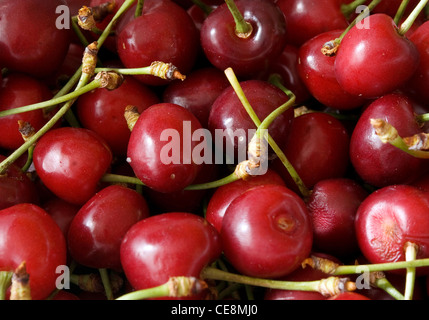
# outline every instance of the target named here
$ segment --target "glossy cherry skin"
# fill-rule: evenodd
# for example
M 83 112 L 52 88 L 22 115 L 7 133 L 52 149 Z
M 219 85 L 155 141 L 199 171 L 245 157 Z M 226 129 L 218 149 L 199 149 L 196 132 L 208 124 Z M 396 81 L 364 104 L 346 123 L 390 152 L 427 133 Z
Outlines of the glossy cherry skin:
M 247 152 L 241 152 L 245 151 L 249 142 L 257 128 L 253 121 L 244 108 L 233 88 L 230 86 L 224 90 L 214 102 L 211 109 L 209 117 L 208 127 L 211 132 L 217 151 L 224 153 L 227 163 L 231 163 L 247 159 Z M 261 122 L 272 112 L 283 104 L 289 100 L 288 96 L 281 90 L 268 82 L 260 80 L 248 80 L 240 82 L 240 85 L 246 97 Z M 294 115 L 293 108 L 290 108 L 275 119 L 269 128 L 269 133 L 279 146 L 283 146 L 288 136 Z M 222 140 L 220 138 L 224 136 Z
M 339 257 L 350 257 L 359 252 L 359 248 L 354 230 L 355 218 L 357 210 L 361 203 L 369 194 L 363 187 L 353 180 L 346 178 L 338 178 L 319 181 L 313 188 L 309 198 L 307 204 L 313 224 L 313 229 L 314 247 L 323 252 Z
M 318 181 L 330 178 L 339 178 L 344 176 L 350 164 L 349 157 L 349 149 L 350 137 L 345 127 L 340 121 L 329 114 L 320 112 L 315 112 L 302 115 L 294 119 L 288 140 L 283 148 L 283 152 L 306 186 L 311 189 Z M 283 164 L 279 159 L 275 159 L 272 166 L 283 178 L 289 188 L 298 192 L 297 186 Z
M 252 25 L 253 29 L 252 34 L 248 37 L 243 39 L 237 36 L 235 30 L 236 25 L 232 15 L 228 7 L 225 3 L 217 7 L 205 20 L 201 28 L 200 37 L 201 45 L 208 60 L 216 67 L 222 70 L 231 67 L 238 77 L 250 78 L 265 70 L 272 60 L 280 55 L 286 43 L 286 22 L 280 9 L 271 1 L 256 0 L 248 1 L 239 0 L 234 2 L 245 20 Z
M 348 23 L 345 17 L 342 13 L 339 5 L 336 0 L 279 0 L 276 2 L 284 14 L 288 25 L 287 42 L 292 45 L 299 47 L 308 40 L 321 33 L 337 29 L 347 29 Z
M 341 87 L 347 92 L 356 96 L 368 98 L 376 98 L 390 93 L 405 84 L 413 75 L 417 69 L 419 62 L 419 53 L 415 45 L 405 37 L 400 35 L 397 27 L 390 16 L 383 14 L 373 14 L 365 19 L 371 28 L 353 27 L 342 40 L 335 59 L 335 75 Z
M 360 249 L 363 255 L 372 263 L 381 263 L 399 261 L 405 261 L 405 253 L 404 248 L 406 243 L 409 242 L 416 244 L 418 248 L 417 258 L 424 258 L 428 257 L 429 251 L 428 233 L 429 227 L 429 200 L 426 194 L 419 189 L 415 187 L 407 185 L 392 185 L 377 190 L 368 196 L 362 203 L 357 212 L 355 223 L 356 233 Z M 428 270 L 423 268 L 416 271 L 419 273 Z
M 0 5 L 0 60 L 4 66 L 11 70 L 22 72 L 38 77 L 45 77 L 54 73 L 62 64 L 67 52 L 70 43 L 71 35 L 71 29 L 57 27 L 56 21 L 59 15 L 56 12 L 56 8 L 61 5 L 67 5 L 66 1 L 60 0 L 48 0 L 43 2 L 31 0 L 25 0 L 23 1 L 2 1 Z M 19 11 L 19 15 L 15 14 Z
M 233 200 L 227 209 L 222 221 L 221 234 L 222 245 L 225 256 L 237 271 L 244 275 L 265 278 L 277 278 L 285 276 L 296 270 L 304 259 L 308 257 L 313 244 L 312 227 L 308 211 L 302 199 L 295 193 L 283 186 L 275 185 L 262 185 L 250 189 Z
M 62 232 L 54 220 L 41 208 L 32 204 L 19 204 L 0 211 L 0 235 L 2 239 L 0 243 L 0 270 L 5 271 L 14 271 L 24 260 L 26 263 L 26 269 L 30 276 L 30 280 L 31 296 L 33 300 L 41 300 L 47 298 L 56 287 L 56 280 L 59 275 L 56 271 L 57 266 L 66 265 L 66 243 Z
M 172 212 L 155 215 L 144 219 L 132 226 L 125 236 L 120 248 L 121 261 L 125 274 L 132 287 L 137 290 L 157 286 L 163 284 L 172 276 L 191 276 L 198 277 L 204 267 L 211 263 L 219 257 L 222 249 L 218 232 L 203 218 L 194 214 L 179 212 Z
M 61 127 L 47 132 L 38 142 L 34 150 L 33 157 L 34 165 L 37 173 L 44 185 L 56 195 L 62 199 L 74 204 L 82 205 L 92 197 L 97 190 L 99 181 L 109 168 L 112 161 L 112 154 L 106 143 L 94 132 L 84 128 Z
M 128 160 L 136 175 L 145 185 L 159 192 L 176 192 L 182 190 L 193 182 L 201 168 L 196 162 L 193 150 L 202 145 L 207 147 L 206 140 L 196 141 L 192 141 L 192 135 L 197 129 L 202 129 L 201 125 L 195 116 L 189 111 L 179 105 L 167 103 L 160 103 L 152 106 L 145 110 L 139 117 L 132 131 L 128 146 Z M 189 144 L 189 150 L 184 144 Z
M 32 104 L 48 100 L 52 98 L 52 94 L 47 86 L 41 81 L 31 76 L 19 73 L 12 73 L 2 79 L 0 90 L 0 110 L 7 110 Z M 25 143 L 19 130 L 18 121 L 21 120 L 28 122 L 34 127 L 37 132 L 46 122 L 49 118 L 45 117 L 41 109 L 18 114 L 0 117 L 0 147 L 10 150 L 13 150 Z
M 372 300 L 362 294 L 355 292 L 344 292 L 337 295 L 331 297 L 326 300 Z
M 229 82 L 223 72 L 213 67 L 206 67 L 204 68 L 197 69 L 190 73 L 184 81 L 175 81 L 168 85 L 163 92 L 162 97 L 163 102 L 178 104 L 192 112 L 198 119 L 204 128 L 208 128 L 208 121 L 212 104 L 221 93 L 229 86 Z
M 340 86 L 335 75 L 335 57 L 329 57 L 322 54 L 321 49 L 325 43 L 337 38 L 342 34 L 343 30 L 334 30 L 321 33 L 308 40 L 300 47 L 298 57 L 298 65 L 297 67 L 299 75 L 308 90 L 315 99 L 325 106 L 339 110 L 347 110 L 354 109 L 361 106 L 365 103 L 366 99 L 358 97 L 347 92 Z
M 53 197 L 53 198 L 46 201 L 41 206 L 55 221 L 58 225 L 62 231 L 66 240 L 68 236 L 68 232 L 71 222 L 79 210 L 80 210 L 81 206 L 70 203 L 64 200 L 57 197 Z
M 138 193 L 134 190 L 118 185 L 112 185 L 101 190 L 83 205 L 72 221 L 68 233 L 68 248 L 74 260 L 83 265 L 95 268 L 107 268 L 121 271 L 122 269 L 120 258 L 120 245 L 127 231 L 137 222 L 149 216 L 149 209 L 145 199 Z
M 285 186 L 285 182 L 283 180 L 275 171 L 270 169 L 263 175 L 259 175 L 246 180 L 240 179 L 217 188 L 211 197 L 208 203 L 205 215 L 207 220 L 220 232 L 221 230 L 223 218 L 227 209 L 233 200 L 249 189 L 259 185 L 270 184 L 276 184 Z
M 193 21 L 184 9 L 173 2 L 169 1 L 163 1 L 156 5 L 152 5 L 139 17 L 134 19 L 125 26 L 117 36 L 117 48 L 119 56 L 123 64 L 129 68 L 136 68 L 149 66 L 153 61 L 161 61 L 175 65 L 183 75 L 190 72 L 195 63 L 198 50 L 198 32 Z M 149 75 L 140 75 L 135 77 L 144 83 L 150 85 L 167 85 L 169 81 Z
M 370 122 L 370 119 L 383 119 L 389 123 L 397 129 L 399 135 L 403 137 L 411 136 L 420 132 L 420 128 L 415 118 L 413 105 L 411 101 L 407 96 L 400 94 L 389 94 L 378 99 L 369 105 L 361 115 L 355 127 L 350 140 L 350 158 L 355 170 L 364 181 L 376 187 L 381 187 L 394 184 L 409 183 L 421 176 L 421 171 L 426 162 L 407 154 L 403 151 L 389 144 L 384 144 L 376 134 Z
M 98 89 L 87 93 L 79 97 L 76 104 L 78 116 L 82 126 L 95 132 L 105 140 L 113 152 L 117 156 L 125 156 L 127 151 L 127 146 L 131 133 L 127 125 L 124 115 L 125 107 L 129 105 L 135 106 L 140 113 L 152 105 L 160 102 L 160 100 L 154 92 L 154 91 L 132 77 L 128 75 L 120 87 L 114 90 Z

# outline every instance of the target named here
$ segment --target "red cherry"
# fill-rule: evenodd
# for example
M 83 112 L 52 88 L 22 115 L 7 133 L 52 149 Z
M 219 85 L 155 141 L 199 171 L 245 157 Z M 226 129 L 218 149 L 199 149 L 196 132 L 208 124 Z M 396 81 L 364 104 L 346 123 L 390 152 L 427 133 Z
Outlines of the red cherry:
M 136 175 L 144 184 L 153 189 L 160 192 L 176 192 L 181 190 L 193 182 L 201 168 L 195 161 L 194 149 L 201 144 L 205 145 L 205 140 L 200 142 L 196 141 L 192 137 L 195 131 L 202 128 L 196 117 L 188 110 L 178 105 L 169 103 L 160 103 L 152 106 L 145 110 L 139 117 L 132 131 L 128 146 L 128 160 Z
M 62 300 L 80 300 L 80 298 L 78 296 L 71 292 L 65 290 L 61 290 L 57 292 L 51 300 L 57 301 Z
M 64 127 L 49 131 L 38 141 L 33 154 L 34 165 L 37 173 L 44 185 L 60 198 L 74 204 L 81 205 L 91 198 L 97 190 L 99 181 L 110 166 L 112 159 L 111 151 L 104 141 L 95 133 L 87 129 L 81 128 Z
M 24 106 L 48 100 L 52 98 L 52 94 L 47 86 L 43 82 L 25 74 L 16 73 L 12 73 L 3 78 L 0 89 L 0 109 L 2 111 Z M 16 149 L 24 143 L 21 133 L 19 131 L 18 121 L 21 120 L 30 123 L 33 128 L 37 131 L 45 124 L 48 119 L 44 114 L 42 110 L 35 110 L 24 113 L 0 117 L 0 147 L 11 150 Z
M 160 100 L 153 91 L 132 77 L 127 76 L 121 86 L 115 90 L 99 89 L 87 93 L 79 97 L 76 107 L 79 119 L 84 127 L 95 132 L 105 140 L 115 155 L 120 156 L 125 156 L 129 139 L 131 134 L 124 117 L 124 113 L 126 105 L 132 105 L 136 107 L 140 113 L 150 106 L 160 102 Z
M 325 106 L 339 110 L 347 110 L 354 109 L 363 105 L 366 99 L 355 96 L 344 91 L 338 82 L 334 72 L 335 61 L 336 57 L 329 57 L 322 54 L 321 49 L 325 43 L 337 38 L 342 34 L 343 30 L 334 30 L 321 33 L 305 42 L 300 48 L 298 57 L 299 61 L 297 67 L 300 77 L 313 97 Z
M 39 78 L 45 77 L 51 75 L 60 67 L 67 53 L 68 48 L 71 41 L 71 29 L 65 28 L 59 28 L 57 25 L 58 14 L 56 12 L 57 7 L 61 5 L 67 5 L 66 1 L 60 0 L 48 0 L 44 1 L 26 0 L 21 1 L 2 1 L 0 5 L 0 60 L 4 66 L 11 70 L 26 73 Z
M 321 33 L 337 29 L 345 29 L 348 25 L 346 18 L 342 13 L 336 0 L 277 0 L 277 4 L 284 14 L 288 27 L 288 31 L 286 37 L 289 44 L 299 47 L 308 40 Z
M 371 300 L 371 299 L 359 293 L 353 292 L 345 292 L 331 297 L 326 300 Z
M 26 264 L 26 269 L 30 276 L 30 282 L 31 296 L 33 300 L 41 300 L 47 298 L 56 287 L 56 280 L 59 275 L 56 271 L 57 267 L 66 265 L 66 243 L 63 234 L 58 226 L 55 222 L 44 210 L 37 206 L 32 204 L 19 204 L 0 211 L 0 236 L 2 240 L 0 243 L 0 270 L 5 271 L 14 271 L 24 260 Z
M 157 215 L 144 219 L 132 226 L 123 239 L 120 252 L 122 265 L 127 279 L 136 290 L 160 285 L 166 282 L 171 276 L 190 276 L 199 277 L 203 268 L 221 256 L 221 246 L 218 232 L 203 218 L 194 214 L 179 212 L 172 212 Z
M 311 188 L 318 182 L 325 179 L 334 178 L 340 178 L 344 176 L 349 166 L 349 147 L 350 137 L 345 127 L 340 121 L 329 114 L 320 112 L 315 112 L 302 115 L 294 119 L 288 139 L 283 149 L 287 158 L 297 172 L 307 188 Z M 279 159 L 275 159 L 272 166 L 283 178 L 289 188 L 298 192 L 298 188 L 283 164 Z
M 371 119 L 384 119 L 398 130 L 398 134 L 405 137 L 421 132 L 419 125 L 415 118 L 414 110 L 412 102 L 407 96 L 400 94 L 389 94 L 378 99 L 369 105 L 361 115 L 355 127 L 350 140 L 350 158 L 354 168 L 358 174 L 365 182 L 377 187 L 381 187 L 394 184 L 410 183 L 421 175 L 420 171 L 425 164 L 425 161 L 411 156 L 391 145 L 383 143 L 377 135 L 370 122 Z
M 370 28 L 366 28 L 355 26 L 350 30 L 342 40 L 335 59 L 335 74 L 340 85 L 347 92 L 356 96 L 368 98 L 376 98 L 390 93 L 405 84 L 415 72 L 419 63 L 419 53 L 415 45 L 405 37 L 400 34 L 397 26 L 391 17 L 385 14 L 374 14 L 364 19 L 370 26 Z
M 227 209 L 233 200 L 249 189 L 259 185 L 270 184 L 276 184 L 286 186 L 283 180 L 274 170 L 269 169 L 264 175 L 255 176 L 247 180 L 240 179 L 217 188 L 213 195 L 211 196 L 206 209 L 206 218 L 220 233 L 223 218 Z
M 193 21 L 183 8 L 171 1 L 163 1 L 158 5 L 152 5 L 147 9 L 144 10 L 142 15 L 132 20 L 121 30 L 117 36 L 117 48 L 119 56 L 123 64 L 129 68 L 136 68 L 149 66 L 153 61 L 161 61 L 172 64 L 177 67 L 182 74 L 186 74 L 190 72 L 195 63 L 198 50 L 198 32 Z M 169 83 L 165 80 L 149 75 L 134 76 L 145 84 L 154 85 L 164 85 Z
M 133 190 L 119 185 L 113 185 L 103 189 L 86 202 L 75 216 L 71 223 L 68 234 L 68 246 L 70 254 L 74 260 L 83 265 L 95 268 L 108 268 L 120 271 L 122 270 L 120 259 L 120 246 L 123 238 L 128 230 L 136 223 L 142 219 L 149 217 L 149 210 L 146 201 L 140 194 Z
M 405 261 L 405 246 L 408 241 L 418 246 L 417 258 L 427 258 L 429 254 L 429 236 L 428 232 L 429 228 L 429 200 L 426 193 L 415 187 L 407 185 L 395 185 L 385 187 L 377 190 L 368 196 L 362 203 L 357 212 L 355 223 L 356 233 L 360 249 L 364 256 L 372 263 L 382 263 L 400 261 Z M 422 272 L 421 268 L 416 272 Z
M 253 30 L 250 35 L 243 38 L 239 37 L 236 33 L 236 24 L 232 15 L 226 3 L 221 4 L 214 10 L 209 15 L 204 21 L 200 33 L 201 45 L 208 60 L 216 67 L 222 70 L 231 67 L 239 77 L 251 78 L 265 70 L 271 61 L 280 55 L 286 43 L 286 22 L 282 13 L 276 4 L 271 1 L 265 1 L 257 0 L 249 1 L 237 0 L 235 4 L 245 20 L 252 25 Z
M 343 257 L 352 255 L 358 252 L 359 248 L 354 230 L 355 218 L 357 210 L 364 199 L 368 196 L 368 192 L 354 180 L 344 178 L 320 180 L 314 187 L 307 202 L 307 206 L 313 223 L 313 227 L 314 247 L 323 252 Z
M 274 185 L 261 185 L 250 189 L 239 196 L 229 205 L 222 220 L 221 235 L 222 245 L 225 256 L 235 269 L 242 274 L 249 276 L 265 278 L 277 278 L 285 276 L 298 268 L 303 260 L 308 257 L 313 243 L 312 238 L 312 226 L 308 211 L 302 199 L 296 194 L 284 186 Z

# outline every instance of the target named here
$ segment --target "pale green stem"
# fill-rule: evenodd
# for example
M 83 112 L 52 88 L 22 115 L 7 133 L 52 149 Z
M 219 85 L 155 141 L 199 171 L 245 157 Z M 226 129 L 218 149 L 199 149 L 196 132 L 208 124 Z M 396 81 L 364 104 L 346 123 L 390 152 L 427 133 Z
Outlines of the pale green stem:
M 419 3 L 413 10 L 407 18 L 401 25 L 399 29 L 399 34 L 404 35 L 407 33 L 414 23 L 415 21 L 428 3 L 429 0 L 421 0 Z

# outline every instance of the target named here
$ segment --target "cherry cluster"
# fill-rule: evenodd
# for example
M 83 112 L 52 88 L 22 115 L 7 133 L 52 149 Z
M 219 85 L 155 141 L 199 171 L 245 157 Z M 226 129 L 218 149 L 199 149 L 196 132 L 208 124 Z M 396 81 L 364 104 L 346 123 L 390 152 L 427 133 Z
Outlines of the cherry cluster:
M 0 279 L 0 300 L 174 299 L 347 300 L 395 300 L 427 299 L 429 292 L 429 126 L 429 20 L 428 0 L 112 0 L 0 0 Z M 71 13 L 61 20 L 59 8 L 68 8 Z

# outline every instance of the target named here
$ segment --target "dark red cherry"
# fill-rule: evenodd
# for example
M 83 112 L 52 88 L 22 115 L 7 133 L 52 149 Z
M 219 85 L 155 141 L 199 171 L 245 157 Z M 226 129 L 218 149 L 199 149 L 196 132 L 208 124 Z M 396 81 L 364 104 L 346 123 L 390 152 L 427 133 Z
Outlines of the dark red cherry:
M 405 261 L 405 246 L 408 241 L 418 246 L 417 258 L 427 258 L 429 253 L 429 237 L 428 233 L 429 227 L 429 200 L 426 193 L 413 186 L 405 185 L 392 185 L 377 190 L 368 196 L 362 203 L 357 212 L 355 223 L 356 233 L 360 249 L 363 255 L 372 263 L 381 263 L 399 261 Z
M 302 115 L 294 119 L 288 139 L 283 148 L 285 155 L 300 177 L 307 188 L 311 188 L 319 181 L 330 178 L 340 178 L 344 176 L 350 164 L 349 157 L 349 147 L 350 137 L 345 127 L 340 121 L 330 114 L 319 112 L 315 112 Z M 272 168 L 282 176 L 289 188 L 298 192 L 297 186 L 284 165 L 279 159 L 275 159 L 273 163 Z
M 5 68 L 12 70 L 29 74 L 36 77 L 45 77 L 53 74 L 62 64 L 67 52 L 71 39 L 71 29 L 59 26 L 57 20 L 60 16 L 56 12 L 57 7 L 62 5 L 67 6 L 66 1 L 60 0 L 48 0 L 44 1 L 30 0 L 25 0 L 21 1 L 1 1 L 0 6 L 0 60 Z
M 377 135 L 370 122 L 371 119 L 383 119 L 396 128 L 400 136 L 407 137 L 421 132 L 419 125 L 416 121 L 412 102 L 407 96 L 400 94 L 388 94 L 376 100 L 369 105 L 361 115 L 355 127 L 350 140 L 350 158 L 355 170 L 364 181 L 374 186 L 379 187 L 395 184 L 410 183 L 421 175 L 420 171 L 424 165 L 425 161 L 414 157 L 395 147 L 387 143 L 383 143 Z
M 251 78 L 263 71 L 268 67 L 271 61 L 280 55 L 286 43 L 286 22 L 282 13 L 278 6 L 271 1 L 257 0 L 247 1 L 239 0 L 234 2 L 246 22 L 252 25 L 252 31 L 250 35 L 243 38 L 239 37 L 236 32 L 236 24 L 232 15 L 226 3 L 220 5 L 205 19 L 200 32 L 201 45 L 208 60 L 216 67 L 222 70 L 231 67 L 239 77 Z
M 2 240 L 0 243 L 0 270 L 5 271 L 14 271 L 22 262 L 26 262 L 26 269 L 29 275 L 30 280 L 31 299 L 38 300 L 46 299 L 56 288 L 56 281 L 59 275 L 57 267 L 66 266 L 66 243 L 62 232 L 54 220 L 41 208 L 33 204 L 23 203 L 7 208 L 0 211 L 0 236 Z
M 338 29 L 321 33 L 308 40 L 300 47 L 298 57 L 298 68 L 299 75 L 306 87 L 313 97 L 325 106 L 339 110 L 347 110 L 356 108 L 362 106 L 366 100 L 346 92 L 339 84 L 335 75 L 335 57 L 329 57 L 324 55 L 321 51 L 321 49 L 325 43 L 339 37 L 343 31 Z
M 242 152 L 247 149 L 247 145 L 256 130 L 256 126 L 246 111 L 233 88 L 230 86 L 224 90 L 214 102 L 210 112 L 208 127 L 211 132 L 216 148 L 216 152 L 222 153 L 230 164 L 234 161 L 247 159 L 247 152 Z M 273 111 L 290 99 L 283 91 L 268 82 L 260 80 L 249 80 L 239 83 L 246 97 L 261 122 Z M 293 108 L 290 108 L 275 119 L 269 128 L 269 133 L 279 146 L 283 146 L 288 136 L 294 115 Z
M 196 116 L 204 128 L 208 128 L 208 120 L 211 108 L 213 103 L 220 94 L 229 86 L 229 82 L 223 72 L 213 67 L 204 67 L 206 68 L 197 69 L 189 74 L 184 81 L 175 81 L 168 85 L 163 92 L 162 99 L 165 102 L 177 104 L 187 109 Z
M 126 76 L 120 87 L 114 90 L 100 89 L 94 90 L 79 97 L 76 104 L 77 113 L 82 126 L 95 132 L 105 140 L 115 155 L 120 156 L 126 155 L 128 142 L 131 134 L 124 116 L 125 107 L 129 105 L 135 106 L 140 113 L 150 106 L 161 101 L 153 91 L 131 76 Z
M 337 29 L 347 29 L 348 23 L 345 17 L 342 13 L 339 5 L 336 0 L 277 0 L 276 2 L 284 14 L 288 27 L 288 31 L 286 37 L 289 44 L 299 47 L 305 42 L 318 34 Z
M 419 62 L 419 53 L 415 45 L 409 40 L 399 33 L 399 29 L 391 17 L 385 14 L 373 14 L 365 19 L 371 28 L 366 28 L 355 26 L 350 30 L 342 40 L 335 59 L 335 74 L 339 83 L 344 90 L 358 97 L 375 98 L 388 94 L 404 85 L 413 75 L 417 69 Z
M 0 89 L 0 109 L 2 111 L 24 106 L 48 100 L 52 98 L 52 94 L 47 86 L 41 81 L 25 74 L 16 73 L 12 73 L 3 78 Z M 24 143 L 21 133 L 19 131 L 18 120 L 27 121 L 37 131 L 46 123 L 48 117 L 44 115 L 43 111 L 40 109 L 23 113 L 0 117 L 0 147 L 10 150 L 16 149 Z
M 134 190 L 118 185 L 112 185 L 101 190 L 83 205 L 72 221 L 68 233 L 68 249 L 73 259 L 82 265 L 94 268 L 107 268 L 121 271 L 122 269 L 120 258 L 120 247 L 122 240 L 129 229 L 140 220 L 149 217 L 149 210 L 145 198 Z
M 139 117 L 132 131 L 128 146 L 128 160 L 137 177 L 147 186 L 159 192 L 178 192 L 193 182 L 202 167 L 198 163 L 202 164 L 205 160 L 201 155 L 207 148 L 207 144 L 204 138 L 201 125 L 195 116 L 188 110 L 178 105 L 169 103 L 159 103 L 147 108 Z
M 92 197 L 97 190 L 99 181 L 109 168 L 112 161 L 112 154 L 106 143 L 94 132 L 84 128 L 63 127 L 52 130 L 43 135 L 41 139 L 37 142 L 33 155 L 34 165 L 37 173 L 44 185 L 56 195 L 64 200 L 78 205 L 82 205 Z
M 241 179 L 227 184 L 217 188 L 211 197 L 208 203 L 205 215 L 207 220 L 220 232 L 223 218 L 227 209 L 233 200 L 249 189 L 259 185 L 270 184 L 276 184 L 285 186 L 283 179 L 274 171 L 270 169 L 263 175 L 258 175 L 246 180 Z
M 194 214 L 179 212 L 173 212 L 155 215 L 140 221 L 130 228 L 123 240 L 120 251 L 123 269 L 128 280 L 135 290 L 157 286 L 163 284 L 172 276 L 188 276 L 199 277 L 203 268 L 219 258 L 222 249 L 218 232 L 203 218 Z
M 311 221 L 305 204 L 299 196 L 284 186 L 267 184 L 251 188 L 232 201 L 226 211 L 222 221 L 221 234 L 222 245 L 225 256 L 237 271 L 248 276 L 267 278 L 277 278 L 285 276 L 296 270 L 305 258 L 309 255 L 313 242 Z
M 148 9 L 144 10 L 142 15 L 126 24 L 117 36 L 117 48 L 119 56 L 123 64 L 129 68 L 136 68 L 149 66 L 153 61 L 161 61 L 175 65 L 183 75 L 190 72 L 195 63 L 198 50 L 198 32 L 193 21 L 187 13 L 185 9 L 170 1 L 163 1 L 158 5 L 151 5 Z M 134 76 L 145 84 L 154 85 L 167 85 L 169 81 L 149 75 Z
M 4 174 L 0 175 L 0 210 L 17 204 L 24 203 L 28 203 L 39 204 L 39 197 L 36 185 L 32 180 L 13 163 L 9 167 Z M 6 157 L 0 154 L 0 161 L 6 160 Z
M 307 206 L 313 223 L 313 227 L 314 247 L 323 252 L 339 257 L 349 257 L 359 252 L 359 249 L 354 228 L 356 213 L 358 208 L 362 202 L 369 194 L 363 187 L 353 180 L 346 178 L 338 178 L 336 179 L 329 179 L 320 181 L 314 186 L 307 202 Z

